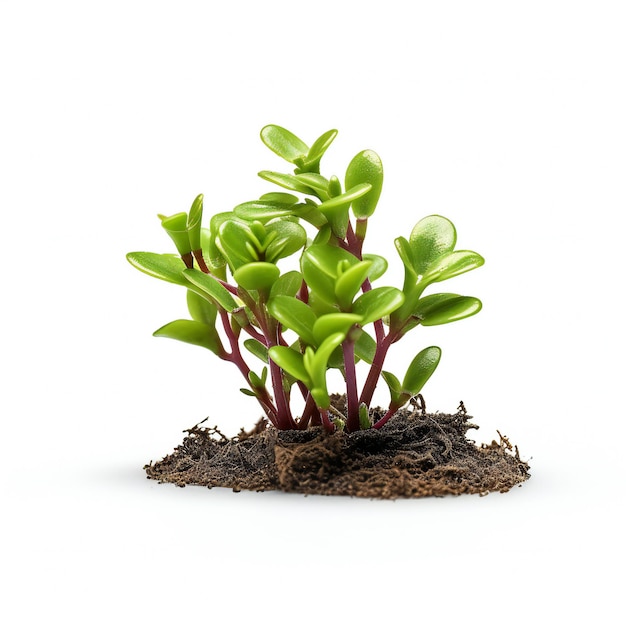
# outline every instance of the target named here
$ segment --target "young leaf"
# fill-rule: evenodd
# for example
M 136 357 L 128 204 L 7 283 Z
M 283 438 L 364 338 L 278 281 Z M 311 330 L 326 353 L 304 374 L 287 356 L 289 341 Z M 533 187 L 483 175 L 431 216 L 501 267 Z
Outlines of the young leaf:
M 304 365 L 303 355 L 296 351 L 285 346 L 274 346 L 269 349 L 268 353 L 271 360 L 275 362 L 279 367 L 292 376 L 305 383 L 307 387 L 311 387 L 311 380 L 308 372 Z
M 170 216 L 158 215 L 161 220 L 161 224 L 176 246 L 178 253 L 182 256 L 191 252 L 192 250 L 187 227 L 187 213 L 181 212 Z
M 369 261 L 360 261 L 350 267 L 339 276 L 336 282 L 335 291 L 337 301 L 341 309 L 346 310 L 350 310 L 354 298 L 361 288 L 362 285 L 369 273 L 372 263 Z
M 220 306 L 224 309 L 229 312 L 233 311 L 238 306 L 229 291 L 217 280 L 212 276 L 204 273 L 194 268 L 195 269 L 185 269 L 183 273 L 184 277 L 191 283 L 207 294 Z
M 261 343 L 255 339 L 248 339 L 243 342 L 246 349 L 252 354 L 258 358 L 266 363 L 268 362 L 268 351 L 266 347 Z
M 244 289 L 262 291 L 268 290 L 276 281 L 280 275 L 280 271 L 278 267 L 272 263 L 266 262 L 253 262 L 241 266 L 233 273 L 233 277 L 237 284 Z
M 149 275 L 174 284 L 183 285 L 188 285 L 183 273 L 186 267 L 183 261 L 178 256 L 169 254 L 159 254 L 148 252 L 131 252 L 126 255 L 128 261 L 136 268 Z
M 419 393 L 425 384 L 434 372 L 441 358 L 441 349 L 435 346 L 431 346 L 421 351 L 413 360 L 410 364 L 402 384 L 402 392 L 413 396 Z
M 353 313 L 361 316 L 363 325 L 373 322 L 388 315 L 401 306 L 404 301 L 404 295 L 400 290 L 393 287 L 380 287 L 371 290 L 361 295 L 354 303 L 352 307 Z
M 382 276 L 386 272 L 388 267 L 388 263 L 386 259 L 379 255 L 367 253 L 362 255 L 363 261 L 370 261 L 372 264 L 369 274 L 369 278 L 371 282 L 375 281 Z
M 191 206 L 187 220 L 187 228 L 189 240 L 191 246 L 191 250 L 194 251 L 201 249 L 201 228 L 203 212 L 203 194 L 199 194 L 195 199 Z
M 400 382 L 396 376 L 390 372 L 384 371 L 382 373 L 382 377 L 387 384 L 390 392 L 391 400 L 391 404 L 394 405 L 401 404 L 402 388 Z
M 272 182 L 284 188 L 301 193 L 311 195 L 315 195 L 314 191 L 308 186 L 302 183 L 295 175 L 283 174 L 271 171 L 264 171 L 258 172 L 258 176 L 267 181 Z
M 304 142 L 291 132 L 277 125 L 267 125 L 261 131 L 261 139 L 266 146 L 280 157 L 291 163 L 300 158 L 305 158 L 309 152 L 309 148 Z
M 272 286 L 270 293 L 270 299 L 280 295 L 295 297 L 301 288 L 303 279 L 302 275 L 298 272 L 294 270 L 281 275 Z
M 316 345 L 321 345 L 326 338 L 334 334 L 339 333 L 346 335 L 352 326 L 361 322 L 361 316 L 350 313 L 330 313 L 319 317 L 313 325 L 313 335 L 315 339 Z
M 373 150 L 364 150 L 355 156 L 349 165 L 346 172 L 345 183 L 346 189 L 352 188 L 364 183 L 370 184 L 371 188 L 367 194 L 353 201 L 352 206 L 352 210 L 355 216 L 359 219 L 364 219 L 369 217 L 374 213 L 382 190 L 383 178 L 383 169 L 380 157 Z
M 265 259 L 270 262 L 274 263 L 278 260 L 289 256 L 302 248 L 306 244 L 307 234 L 304 228 L 299 224 L 295 222 L 286 220 L 277 220 L 266 225 L 266 235 L 267 239 L 271 240 L 265 251 Z
M 303 169 L 309 172 L 319 172 L 319 164 L 321 159 L 339 132 L 333 128 L 321 135 L 312 145 L 305 160 Z
M 311 290 L 316 292 L 319 297 L 330 304 L 336 304 L 335 285 L 339 273 L 337 265 L 344 264 L 350 266 L 357 264 L 359 260 L 353 255 L 343 249 L 326 245 L 316 244 L 305 249 L 300 261 L 302 273 L 307 284 Z
M 251 229 L 251 225 L 247 223 L 237 220 L 230 220 L 221 224 L 216 242 L 219 248 L 231 267 L 233 271 L 239 267 L 248 263 L 254 262 L 259 260 L 259 254 L 258 250 L 261 246 L 257 238 Z
M 307 172 L 307 173 L 296 174 L 296 179 L 305 185 L 316 191 L 318 196 L 323 200 L 330 199 L 329 190 L 329 180 L 317 173 Z
M 409 242 L 412 252 L 414 272 L 418 275 L 423 275 L 430 271 L 431 267 L 443 256 L 452 252 L 456 243 L 456 231 L 454 225 L 447 219 L 438 215 L 431 215 L 420 220 L 416 225 L 410 235 Z
M 217 314 L 217 308 L 215 304 L 188 288 L 187 293 L 187 304 L 189 312 L 193 320 L 204 323 L 209 326 L 214 326 Z
M 279 295 L 270 299 L 268 305 L 269 313 L 277 320 L 286 327 L 296 332 L 304 342 L 310 345 L 316 345 L 313 329 L 317 317 L 311 308 L 303 302 L 293 297 Z
M 476 298 L 447 293 L 440 293 L 427 296 L 419 300 L 413 315 L 418 318 L 423 326 L 432 326 L 444 324 L 460 320 L 474 315 L 480 311 L 482 307 L 481 301 Z
M 176 320 L 162 327 L 152 334 L 156 337 L 164 337 L 173 339 L 190 344 L 200 346 L 208 349 L 221 357 L 224 355 L 224 350 L 216 330 L 212 327 L 197 321 L 189 320 Z
M 411 282 L 415 282 L 418 276 L 415 269 L 415 261 L 412 248 L 409 242 L 403 237 L 399 237 L 394 240 L 395 246 L 404 266 L 406 271 L 411 277 Z

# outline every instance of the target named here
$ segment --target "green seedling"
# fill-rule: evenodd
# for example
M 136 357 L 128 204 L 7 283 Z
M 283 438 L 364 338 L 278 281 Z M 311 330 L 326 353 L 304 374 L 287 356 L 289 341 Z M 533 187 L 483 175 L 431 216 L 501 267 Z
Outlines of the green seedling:
M 441 349 L 432 345 L 418 352 L 401 378 L 383 368 L 390 348 L 414 328 L 445 324 L 472 316 L 482 308 L 478 298 L 450 293 L 423 294 L 428 287 L 481 266 L 485 260 L 475 252 L 456 249 L 456 230 L 450 220 L 438 215 L 426 216 L 415 225 L 408 239 L 399 236 L 394 242 L 404 269 L 403 288 L 373 285 L 385 273 L 388 263 L 382 256 L 364 252 L 368 221 L 375 213 L 382 190 L 383 168 L 380 157 L 372 149 L 359 152 L 348 165 L 343 186 L 337 176 L 324 177 L 320 172 L 321 159 L 337 135 L 336 129 L 326 132 L 310 145 L 280 126 L 269 125 L 261 130 L 261 138 L 267 147 L 294 167 L 293 172 L 261 171 L 259 177 L 282 188 L 213 215 L 207 228 L 203 228 L 203 195 L 197 196 L 188 213 L 180 212 L 167 217 L 160 215 L 162 225 L 173 241 L 178 254 L 128 253 L 130 263 L 146 274 L 186 288 L 190 318 L 172 321 L 156 331 L 154 336 L 171 338 L 208 349 L 221 359 L 233 363 L 246 380 L 241 392 L 258 400 L 268 420 L 278 429 L 302 429 L 322 425 L 327 431 L 381 428 L 392 416 L 420 393 L 440 362 Z M 338 415 L 331 403 L 326 379 L 329 369 L 339 369 L 345 382 L 347 415 Z M 373 422 L 370 408 L 373 394 L 382 377 L 391 395 L 386 414 Z M 299 417 L 292 413 L 292 395 L 301 393 L 305 406 Z M 279 265 L 283 260 L 299 254 L 298 270 L 284 271 Z M 361 360 L 369 371 L 360 385 L 355 365 Z M 261 364 L 252 371 L 247 354 Z

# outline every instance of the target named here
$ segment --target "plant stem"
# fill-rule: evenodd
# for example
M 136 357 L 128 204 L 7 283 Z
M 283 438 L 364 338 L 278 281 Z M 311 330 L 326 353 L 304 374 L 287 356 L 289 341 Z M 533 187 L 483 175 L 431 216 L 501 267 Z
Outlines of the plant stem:
M 398 407 L 391 405 L 385 415 L 372 426 L 375 429 L 380 429 L 392 416 L 396 414 Z
M 333 433 L 335 429 L 334 425 L 332 423 L 329 418 L 328 411 L 329 410 L 325 410 L 319 409 L 319 410 L 325 430 L 330 433 Z
M 389 348 L 393 342 L 394 337 L 390 334 L 383 338 L 381 342 L 378 343 L 374 358 L 371 365 L 365 384 L 362 391 L 359 403 L 363 403 L 369 407 L 371 403 L 373 395 L 375 389 L 382 371 L 382 367 Z
M 346 427 L 349 433 L 360 429 L 358 409 L 359 405 L 356 376 L 354 342 L 346 338 L 342 345 L 346 383 L 347 413 L 347 420 Z

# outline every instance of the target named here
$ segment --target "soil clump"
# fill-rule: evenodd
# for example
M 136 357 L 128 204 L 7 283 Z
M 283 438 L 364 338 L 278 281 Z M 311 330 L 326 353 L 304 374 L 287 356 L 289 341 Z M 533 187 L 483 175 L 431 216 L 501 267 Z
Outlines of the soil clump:
M 221 434 L 217 428 L 194 426 L 174 452 L 160 461 L 145 466 L 148 478 L 181 486 L 195 485 L 257 491 L 278 490 L 307 494 L 342 495 L 382 499 L 390 499 L 470 493 L 484 495 L 492 491 L 505 492 L 529 478 L 529 464 L 521 460 L 517 449 L 501 434 L 499 442 L 479 445 L 466 437 L 468 430 L 478 428 L 464 410 L 452 415 L 407 409 L 399 411 L 383 428 L 328 435 L 320 427 L 301 431 L 278 431 L 261 420 L 251 432 L 241 432 L 237 437 L 230 439 Z M 341 412 L 345 404 L 343 397 L 335 395 L 332 399 L 334 407 Z M 382 413 L 373 410 L 374 419 Z

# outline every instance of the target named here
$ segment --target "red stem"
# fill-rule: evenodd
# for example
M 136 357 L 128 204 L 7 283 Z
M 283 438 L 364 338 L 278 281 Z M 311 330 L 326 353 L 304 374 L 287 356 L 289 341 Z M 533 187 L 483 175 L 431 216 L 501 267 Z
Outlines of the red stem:
M 359 403 L 356 376 L 355 361 L 354 342 L 349 340 L 345 340 L 342 345 L 346 383 L 347 411 L 347 420 L 346 427 L 349 433 L 360 429 L 359 416 Z

